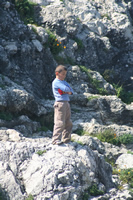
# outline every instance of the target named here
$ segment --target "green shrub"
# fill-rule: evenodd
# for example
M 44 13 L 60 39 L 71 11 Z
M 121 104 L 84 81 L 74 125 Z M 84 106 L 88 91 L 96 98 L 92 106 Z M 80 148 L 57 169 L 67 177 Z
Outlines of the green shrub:
M 78 45 L 78 49 L 82 49 L 83 47 L 82 39 L 81 41 L 79 38 L 75 37 L 74 40 L 77 44 Z
M 103 142 L 107 142 L 115 145 L 120 145 L 120 141 L 119 140 L 116 136 L 116 134 L 113 129 L 108 129 L 95 135 L 99 140 Z
M 98 96 L 91 96 L 87 98 L 89 102 L 90 101 L 94 99 L 98 99 L 100 97 Z
M 113 83 L 113 80 L 116 79 L 116 75 L 114 70 L 110 69 L 112 70 L 108 69 L 105 69 L 105 70 L 102 75 L 105 80 L 110 83 Z
M 81 71 L 86 73 L 89 77 L 90 79 L 91 77 L 89 73 L 89 70 L 84 66 L 81 65 L 79 66 Z
M 21 18 L 24 22 L 26 24 L 30 23 L 31 24 L 35 23 L 34 14 L 34 7 L 36 4 L 27 0 L 12 0 L 15 5 L 16 9 L 20 15 Z
M 106 17 L 109 21 L 110 19 L 110 18 L 108 14 L 106 13 L 107 14 L 102 14 L 101 17 L 103 18 Z
M 80 141 L 77 141 L 77 143 L 83 146 L 85 145 Z
M 36 28 L 32 26 L 32 30 L 35 34 L 39 34 L 37 32 L 37 29 Z
M 133 92 L 129 91 L 126 91 L 123 87 L 123 86 L 118 83 L 117 84 L 113 82 L 116 82 L 117 78 L 118 79 L 114 71 L 112 70 L 106 69 L 103 74 L 104 79 L 108 82 L 112 84 L 116 91 L 116 93 L 117 97 L 121 99 L 124 103 L 131 104 L 129 103 L 133 102 Z
M 38 132 L 42 131 L 47 132 L 49 129 L 45 126 L 40 126 L 42 127 L 38 128 L 37 132 L 38 130 Z
M 118 137 L 121 144 L 128 144 L 133 143 L 133 135 L 129 134 L 124 134 Z
M 127 153 L 133 155 L 133 152 L 131 151 L 127 151 Z
M 121 98 L 121 99 L 124 103 L 131 104 L 129 103 L 133 102 L 133 92 L 129 92 L 125 91 L 125 89 L 121 86 L 123 85 L 119 86 L 119 84 L 113 84 L 114 88 L 116 89 L 117 97 L 120 98 Z
M 122 95 L 123 91 L 123 90 L 122 86 L 120 86 L 117 84 L 118 85 L 114 84 L 113 84 L 116 90 L 117 96 L 118 98 Z
M 49 36 L 48 41 L 46 45 L 47 46 L 48 46 L 53 54 L 54 55 L 58 55 L 62 50 L 63 52 L 63 47 L 61 43 L 62 42 L 59 42 L 54 34 L 49 30 L 47 30 L 47 32 Z
M 13 119 L 13 115 L 11 113 L 4 111 L 0 111 L 0 119 L 8 121 L 11 121 Z
M 7 192 L 2 189 L 1 184 L 0 186 L 0 200 L 7 200 L 7 195 L 6 197 Z
M 99 94 L 103 95 L 107 95 L 108 94 L 107 90 L 101 87 L 99 87 L 100 83 L 101 82 L 95 79 L 91 79 L 91 82 L 94 87 L 98 90 Z
M 38 154 L 40 156 L 44 154 L 45 152 L 46 154 L 46 150 L 40 150 L 35 153 Z
M 3 194 L 1 190 L 0 193 L 0 200 L 3 200 Z
M 99 81 L 96 79 L 92 78 L 91 74 L 88 72 L 91 71 L 84 66 L 80 66 L 82 65 L 78 66 L 80 67 L 81 71 L 86 73 L 89 79 L 89 81 L 93 86 L 99 93 L 99 94 L 103 95 L 107 95 L 108 93 L 106 89 L 105 91 L 105 89 L 100 87 L 99 84 L 100 86 L 100 81 Z
M 95 135 L 100 141 L 105 142 L 106 142 L 119 146 L 122 144 L 128 144 L 133 143 L 133 135 L 129 134 L 124 134 L 120 136 L 117 136 L 113 129 L 108 129 Z
M 85 192 L 82 197 L 82 200 L 88 200 L 89 196 L 90 195 L 86 192 Z
M 105 193 L 101 190 L 98 190 L 98 188 L 96 184 L 95 184 L 89 188 L 89 193 L 93 196 L 103 195 Z
M 116 159 L 110 159 L 107 157 L 105 157 L 105 161 L 109 163 L 113 168 L 116 167 L 115 160 Z
M 125 169 L 119 170 L 119 177 L 122 182 L 122 184 L 128 183 L 131 189 L 132 187 L 133 189 L 133 168 L 129 168 L 131 169 Z
M 34 198 L 30 193 L 29 196 L 25 199 L 28 200 L 34 200 Z
M 95 184 L 93 185 L 86 191 L 84 193 L 82 197 L 82 200 L 89 200 L 87 199 L 91 196 L 89 195 L 96 196 L 103 195 L 104 193 L 104 191 L 98 189 L 97 185 Z
M 68 64 L 68 62 L 67 58 L 61 57 L 63 56 L 55 55 L 54 58 L 59 65 L 60 63 L 64 65 L 67 64 Z
M 63 57 L 58 55 L 54 55 L 54 59 L 55 59 L 57 63 L 62 64 L 67 64 L 74 65 L 75 63 L 72 58 L 71 58 L 67 56 L 66 57 L 66 58 Z
M 90 134 L 86 131 L 82 129 L 78 129 L 74 132 L 80 136 L 85 135 L 87 135 Z
M 4 91 L 5 88 L 5 85 L 4 84 L 0 84 L 0 89 L 1 87 Z

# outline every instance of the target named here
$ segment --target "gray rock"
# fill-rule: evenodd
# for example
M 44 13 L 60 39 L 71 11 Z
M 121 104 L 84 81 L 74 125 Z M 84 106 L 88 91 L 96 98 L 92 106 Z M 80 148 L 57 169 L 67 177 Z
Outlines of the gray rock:
M 20 142 L 9 142 L 11 137 L 8 137 L 8 142 L 4 143 L 4 137 L 0 143 L 0 158 L 1 162 L 8 163 L 7 167 L 6 167 L 3 172 L 1 168 L 1 177 L 5 177 L 9 172 L 16 182 L 16 187 L 14 188 L 19 188 L 18 192 L 22 186 L 22 184 L 26 194 L 22 194 L 21 192 L 16 193 L 17 197 L 14 195 L 15 191 L 13 188 L 11 193 L 10 188 L 13 181 L 12 178 L 9 182 L 6 177 L 3 182 L 0 181 L 1 186 L 4 187 L 4 184 L 7 184 L 7 188 L 9 188 L 7 191 L 11 199 L 13 194 L 15 199 L 24 199 L 24 195 L 28 194 L 32 194 L 35 198 L 40 199 L 42 196 L 45 200 L 49 195 L 49 198 L 54 199 L 58 198 L 73 199 L 75 198 L 80 199 L 82 196 L 84 191 L 94 183 L 94 179 L 97 179 L 98 183 L 107 190 L 113 186 L 111 175 L 111 168 L 97 152 L 93 152 L 89 147 L 85 146 L 84 147 L 75 143 L 64 144 L 60 146 L 55 145 L 51 145 L 51 139 L 45 138 L 28 139 L 21 137 Z M 39 150 L 43 152 L 39 157 L 38 153 Z M 3 132 L 6 130 L 1 130 L 1 134 Z M 7 132 L 11 135 L 10 131 Z
M 118 164 L 119 169 L 126 169 L 133 168 L 133 155 L 131 154 L 122 154 L 121 157 L 120 155 L 116 161 L 117 166 Z

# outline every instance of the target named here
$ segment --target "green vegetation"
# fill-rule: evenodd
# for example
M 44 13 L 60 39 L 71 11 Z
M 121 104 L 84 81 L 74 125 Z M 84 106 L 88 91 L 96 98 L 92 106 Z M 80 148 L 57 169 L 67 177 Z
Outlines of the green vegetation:
M 88 199 L 90 195 L 86 192 L 83 194 L 82 200 L 88 200 Z
M 133 155 L 133 152 L 131 151 L 127 151 L 127 153 Z
M 12 0 L 15 5 L 16 9 L 20 15 L 21 19 L 23 20 L 25 24 L 29 24 L 28 23 L 32 24 L 34 23 L 35 25 L 34 12 L 34 7 L 36 4 L 27 0 Z
M 95 184 L 91 186 L 89 190 L 89 193 L 93 196 L 103 195 L 105 193 L 101 190 L 99 190 L 96 184 Z
M 129 91 L 131 92 L 127 92 L 124 88 L 123 86 L 118 83 L 116 84 L 117 77 L 114 70 L 106 69 L 103 74 L 102 73 L 104 79 L 108 82 L 112 84 L 116 91 L 116 93 L 117 97 L 121 99 L 124 103 L 131 104 L 129 103 L 133 102 L 133 92 Z
M 83 146 L 85 145 L 80 141 L 77 141 L 77 143 Z
M 2 190 L 1 192 L 0 190 L 0 200 L 3 200 Z
M 92 77 L 90 73 L 91 70 L 87 69 L 85 66 L 81 66 L 80 64 L 79 68 L 80 66 L 81 71 L 86 73 L 88 77 L 90 82 L 93 86 L 99 93 L 99 94 L 103 95 L 107 95 L 108 93 L 105 89 L 100 87 L 99 84 L 100 86 L 100 81 L 97 80 L 93 78 Z
M 86 131 L 82 129 L 78 129 L 74 132 L 80 136 L 85 135 L 87 135 L 90 134 Z
M 47 32 L 49 36 L 48 41 L 46 45 L 47 46 L 49 47 L 53 55 L 58 55 L 62 50 L 63 52 L 63 47 L 54 34 L 55 33 L 53 33 L 49 30 L 47 30 Z
M 130 188 L 133 188 L 133 168 L 129 168 L 131 169 L 124 169 L 120 170 L 119 168 L 118 173 L 119 177 L 123 185 L 124 184 L 128 184 Z
M 115 71 L 111 69 L 110 71 L 110 69 L 106 69 L 103 73 L 102 75 L 105 80 L 110 83 L 112 83 L 114 78 L 115 78 Z
M 45 131 L 45 132 L 49 130 L 53 131 L 54 121 L 54 112 L 50 112 L 50 113 L 44 116 L 36 117 L 31 118 L 31 119 L 40 123 L 41 127 L 39 129 L 38 127 L 38 132 L 41 131 Z
M 104 191 L 98 189 L 97 185 L 95 184 L 91 186 L 83 195 L 82 200 L 89 200 L 87 199 L 91 196 L 89 195 L 96 196 L 103 195 L 104 193 Z
M 103 142 L 107 142 L 115 145 L 120 145 L 120 143 L 116 136 L 115 132 L 113 131 L 115 130 L 109 129 L 106 130 L 95 135 L 99 140 Z
M 37 29 L 34 27 L 32 27 L 32 31 L 36 34 L 37 34 Z
M 3 89 L 5 89 L 5 85 L 4 84 L 0 84 L 0 88 Z
M 40 156 L 44 154 L 45 152 L 46 154 L 46 150 L 39 150 L 35 153 L 38 154 Z
M 109 21 L 110 19 L 110 18 L 108 14 L 106 13 L 107 14 L 102 14 L 101 17 L 103 18 L 106 17 Z
M 122 144 L 126 144 L 133 143 L 133 135 L 129 134 L 124 134 L 120 136 L 117 136 L 115 132 L 113 131 L 115 130 L 109 129 L 108 129 L 104 131 L 95 135 L 99 140 L 103 142 L 107 142 L 112 144 L 120 146 Z
M 81 65 L 79 66 L 81 71 L 86 73 L 87 74 L 90 79 L 91 77 L 89 73 L 89 69 L 88 69 L 84 66 Z
M 54 58 L 56 61 L 56 62 L 60 64 L 60 63 L 64 65 L 67 64 L 68 64 L 68 60 L 65 58 L 61 56 L 57 55 L 55 55 Z
M 118 137 L 118 138 L 121 144 L 132 144 L 133 142 L 133 135 L 129 134 L 124 134 Z
M 0 184 L 0 200 L 7 200 L 6 193 L 2 188 Z
M 68 57 L 64 58 L 64 57 L 58 55 L 54 55 L 54 59 L 55 59 L 57 63 L 61 64 L 65 64 L 63 65 L 68 64 L 73 65 L 76 63 L 71 59 L 73 58 Z
M 25 199 L 28 200 L 34 200 L 34 198 L 30 193 L 29 196 Z
M 37 132 L 43 131 L 46 132 L 49 130 L 46 126 L 40 126 L 42 127 L 38 128 Z
M 129 103 L 133 102 L 133 92 L 126 92 L 124 88 L 123 87 L 118 85 L 119 84 L 113 84 L 114 88 L 115 88 L 117 93 L 117 97 L 121 98 L 122 101 L 128 104 L 131 104 Z
M 78 49 L 82 49 L 83 47 L 82 39 L 81 41 L 79 38 L 75 37 L 74 40 L 77 44 L 78 45 Z
M 105 142 L 115 145 L 120 146 L 122 144 L 132 144 L 133 142 L 133 135 L 129 134 L 124 134 L 120 136 L 117 136 L 114 130 L 110 128 L 108 129 L 107 129 L 102 132 L 95 134 L 94 133 L 94 137 L 97 137 L 101 142 Z M 90 134 L 86 131 L 82 129 L 78 129 L 74 132 L 80 136 L 84 135 L 88 135 Z
M 109 163 L 113 168 L 116 167 L 115 160 L 114 159 L 110 159 L 107 157 L 103 158 L 105 159 L 105 161 Z
M 100 97 L 98 96 L 91 96 L 87 98 L 89 102 L 90 101 L 94 99 L 98 99 Z
M 13 120 L 14 116 L 9 112 L 4 111 L 0 111 L 0 119 L 4 120 L 9 121 Z

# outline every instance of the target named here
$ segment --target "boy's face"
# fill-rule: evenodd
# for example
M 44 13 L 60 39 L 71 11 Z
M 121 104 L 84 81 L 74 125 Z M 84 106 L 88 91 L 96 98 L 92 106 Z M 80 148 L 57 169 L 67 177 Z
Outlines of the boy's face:
M 64 80 L 66 76 L 67 72 L 68 71 L 63 70 L 62 72 L 58 73 L 58 75 L 56 75 L 57 78 L 61 80 Z

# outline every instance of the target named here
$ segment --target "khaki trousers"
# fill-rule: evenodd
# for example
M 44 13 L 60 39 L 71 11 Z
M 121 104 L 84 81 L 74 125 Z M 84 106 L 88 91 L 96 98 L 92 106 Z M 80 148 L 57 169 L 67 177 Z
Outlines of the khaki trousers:
M 66 143 L 70 141 L 71 141 L 71 139 L 72 123 L 70 119 L 71 117 L 71 111 L 69 102 L 62 101 L 64 102 L 55 102 L 54 107 L 54 127 L 52 141 L 53 144 L 57 142 L 55 141 L 61 140 L 62 142 L 66 142 Z

